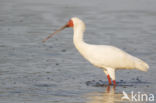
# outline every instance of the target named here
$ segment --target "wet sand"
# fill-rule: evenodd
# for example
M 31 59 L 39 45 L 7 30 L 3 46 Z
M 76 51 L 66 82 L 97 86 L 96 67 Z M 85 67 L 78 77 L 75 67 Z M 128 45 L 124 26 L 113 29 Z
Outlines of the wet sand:
M 149 93 L 156 94 L 156 75 L 155 77 L 156 69 L 156 21 L 156 0 L 120 0 L 116 1 L 104 0 L 85 0 L 60 0 L 62 1 L 54 0 L 0 0 L 0 103 L 99 103 L 108 102 L 107 97 L 113 103 L 121 101 L 120 100 L 123 90 L 129 93 L 132 91 L 144 93 Z M 111 86 L 110 92 L 106 91 L 108 87 L 107 85 L 107 79 L 102 70 L 93 66 L 82 57 L 74 47 L 72 39 L 72 29 L 67 29 L 56 35 L 45 43 L 40 42 L 51 33 L 58 28 L 62 26 L 73 16 L 77 16 L 84 20 L 86 24 L 85 41 L 89 43 L 114 45 L 124 50 L 129 53 L 142 59 L 150 65 L 150 68 L 148 72 L 143 72 L 135 70 L 121 70 L 116 73 L 118 85 L 114 91 Z

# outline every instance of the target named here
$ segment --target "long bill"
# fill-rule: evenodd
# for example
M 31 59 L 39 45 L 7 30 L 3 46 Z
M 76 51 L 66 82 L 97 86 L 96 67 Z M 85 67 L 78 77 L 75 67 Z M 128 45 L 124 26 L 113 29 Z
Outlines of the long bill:
M 67 27 L 69 26 L 67 24 L 65 25 L 51 34 L 46 38 L 42 40 L 43 44 L 45 42 L 50 38 L 57 33 L 61 31 Z

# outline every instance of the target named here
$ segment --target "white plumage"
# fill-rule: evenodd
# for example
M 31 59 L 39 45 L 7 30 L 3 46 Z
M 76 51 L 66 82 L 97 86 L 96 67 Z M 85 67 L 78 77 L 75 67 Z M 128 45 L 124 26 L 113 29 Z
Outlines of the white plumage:
M 113 80 L 113 84 L 116 85 L 115 78 L 115 70 L 120 69 L 137 69 L 143 71 L 147 71 L 149 67 L 147 63 L 146 63 L 140 59 L 133 56 L 120 49 L 113 46 L 105 45 L 97 45 L 87 44 L 83 39 L 83 34 L 85 30 L 85 25 L 83 21 L 76 17 L 72 17 L 67 24 L 49 36 L 45 39 L 42 41 L 44 42 L 54 35 L 54 34 L 67 27 L 73 27 L 74 37 L 73 36 L 73 41 L 75 46 L 83 57 L 85 58 L 91 63 L 97 67 L 104 69 L 104 73 L 108 76 L 107 77 L 110 85 L 111 83 L 111 79 Z
M 74 36 L 73 40 L 76 48 L 77 48 L 81 55 L 85 58 L 91 63 L 97 67 L 102 68 L 103 68 L 106 75 L 110 75 L 110 76 L 114 81 L 115 79 L 115 70 L 120 69 L 137 69 L 143 71 L 147 71 L 149 67 L 148 64 L 143 61 L 142 60 L 135 57 L 131 55 L 120 49 L 113 46 L 105 45 L 96 45 L 88 44 L 83 41 L 83 33 L 85 30 L 85 25 L 81 19 L 75 17 L 71 19 L 73 21 L 74 27 L 73 25 Z

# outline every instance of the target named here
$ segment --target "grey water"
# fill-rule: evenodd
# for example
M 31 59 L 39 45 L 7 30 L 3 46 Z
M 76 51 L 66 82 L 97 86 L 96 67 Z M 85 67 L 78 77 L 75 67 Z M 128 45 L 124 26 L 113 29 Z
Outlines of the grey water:
M 156 94 L 156 75 L 155 77 L 156 69 L 156 0 L 0 0 L 0 103 L 110 103 L 121 102 L 122 92 L 124 91 L 130 94 L 132 90 L 136 93 L 139 92 L 149 94 Z M 101 69 L 94 67 L 81 56 L 75 48 L 73 44 L 73 32 L 71 28 L 65 30 L 56 35 L 45 43 L 40 42 L 54 31 L 65 24 L 71 17 L 80 17 L 86 24 L 86 31 L 83 39 L 88 43 L 95 44 L 103 44 L 112 45 L 122 49 L 131 54 L 142 59 L 148 63 L 150 67 L 149 72 L 143 72 L 135 70 L 120 70 L 116 72 L 117 84 L 118 84 L 114 90 L 112 86 L 106 86 L 107 82 L 106 76 Z

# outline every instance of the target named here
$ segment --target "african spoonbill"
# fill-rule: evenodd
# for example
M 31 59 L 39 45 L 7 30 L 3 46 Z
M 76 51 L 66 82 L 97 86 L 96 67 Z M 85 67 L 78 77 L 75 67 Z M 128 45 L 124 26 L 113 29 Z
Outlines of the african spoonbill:
M 120 49 L 116 47 L 108 45 L 95 45 L 89 44 L 85 42 L 84 42 L 83 38 L 83 34 L 85 30 L 85 25 L 83 21 L 76 17 L 74 17 L 70 19 L 68 23 L 43 40 L 43 42 L 44 42 L 53 36 L 53 35 L 62 30 L 65 28 L 72 27 L 73 29 L 74 34 L 73 39 L 74 44 L 77 49 L 83 57 L 89 61 L 90 63 L 99 68 L 102 68 L 104 72 L 107 76 L 107 77 L 109 84 L 112 84 L 112 81 L 113 81 L 114 86 L 115 85 L 116 85 L 115 71 L 119 69 L 135 69 L 143 71 L 147 71 L 149 67 L 147 63 L 146 63 L 140 59 L 131 55 Z M 111 82 L 111 78 L 112 80 Z

